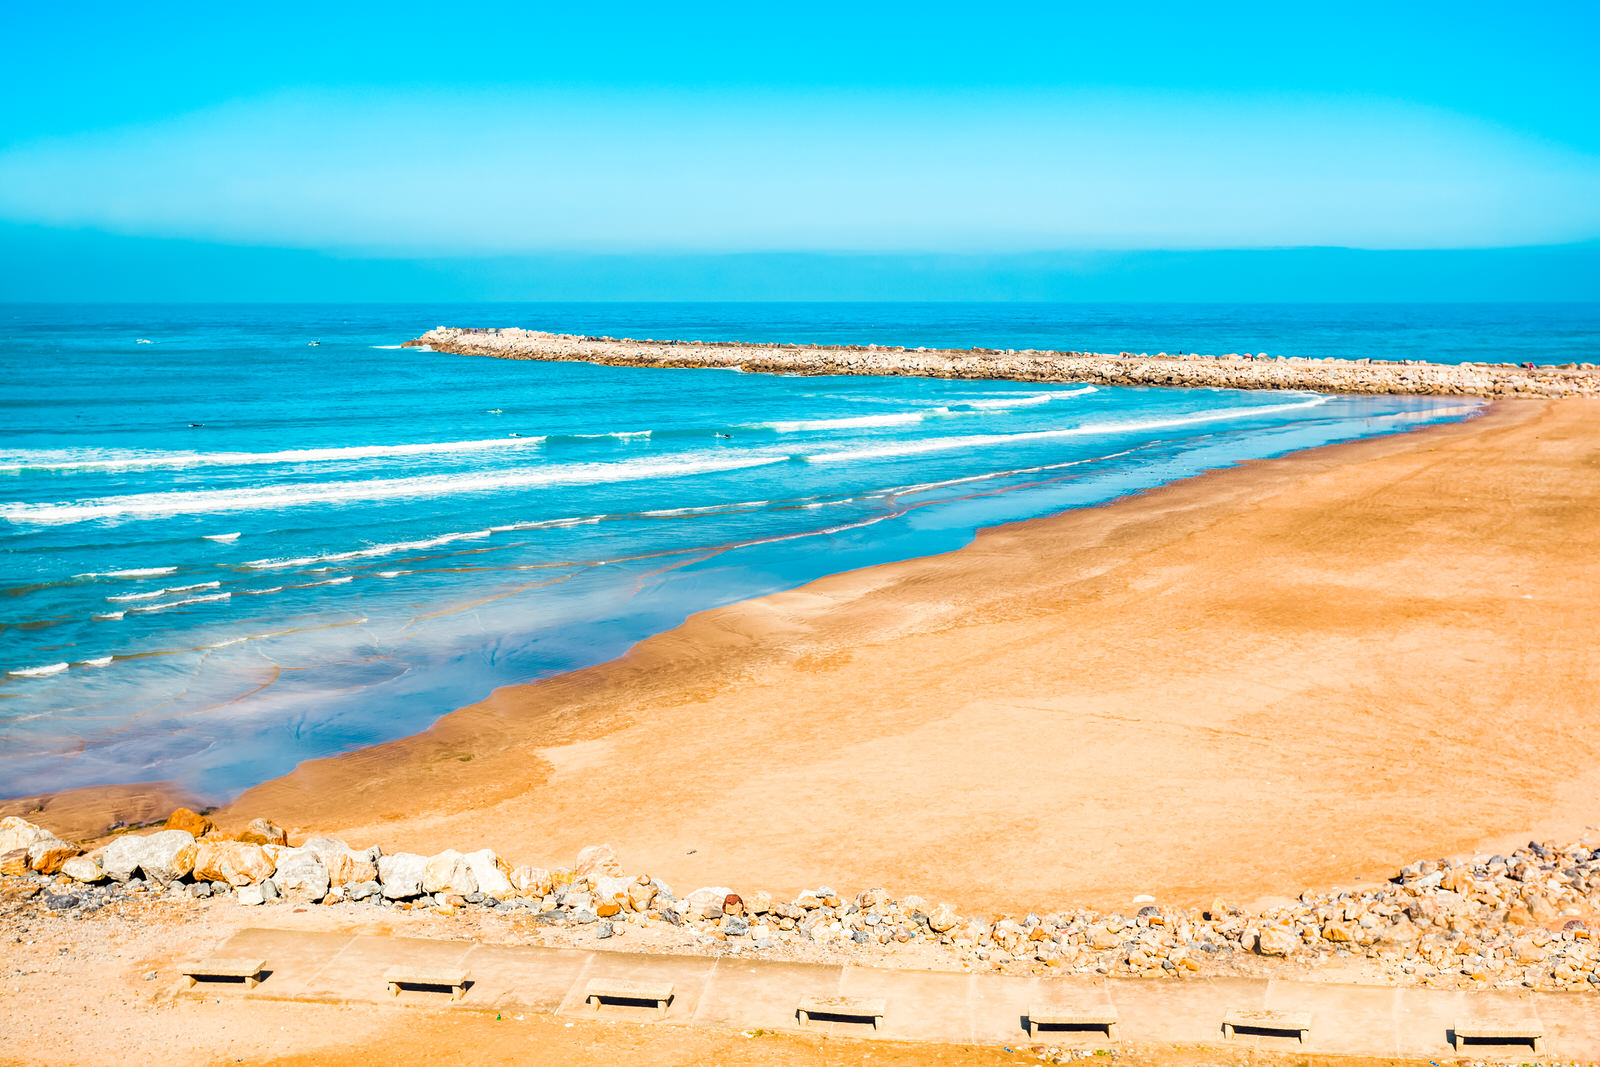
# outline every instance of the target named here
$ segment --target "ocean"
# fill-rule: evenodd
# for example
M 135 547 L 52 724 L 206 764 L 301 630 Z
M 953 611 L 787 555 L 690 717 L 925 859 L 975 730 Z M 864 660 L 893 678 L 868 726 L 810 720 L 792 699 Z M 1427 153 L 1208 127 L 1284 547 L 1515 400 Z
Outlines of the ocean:
M 216 802 L 309 759 L 410 734 L 494 689 L 605 661 L 695 612 L 863 566 L 957 549 L 980 528 L 1081 507 L 1245 460 L 1464 417 L 1461 400 L 856 377 L 801 377 L 506 361 L 397 348 L 433 325 L 512 326 L 614 336 L 1220 353 L 1562 363 L 1600 355 L 1600 305 L 1326 305 L 495 304 L 491 305 L 0 305 L 9 337 L 0 364 L 0 796 L 119 782 L 173 780 Z

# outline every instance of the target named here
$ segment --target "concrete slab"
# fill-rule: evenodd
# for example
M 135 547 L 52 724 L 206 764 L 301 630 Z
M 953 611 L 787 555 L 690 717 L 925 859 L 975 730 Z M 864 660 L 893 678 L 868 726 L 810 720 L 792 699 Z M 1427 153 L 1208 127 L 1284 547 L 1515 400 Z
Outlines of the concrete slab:
M 887 1002 L 887 1010 L 878 1034 L 882 1037 L 964 1043 L 972 1040 L 973 1024 L 968 1011 L 970 976 L 962 972 L 909 971 L 848 966 L 843 969 L 836 993 L 840 996 L 883 999 Z M 842 1034 L 872 1031 L 870 1024 L 832 1023 L 833 1031 Z M 817 990 L 818 995 L 827 995 L 835 991 Z M 1013 1036 L 1009 1030 L 1002 1029 L 1006 1037 Z
M 691 1020 L 696 1025 L 777 1030 L 797 1029 L 796 1006 L 802 997 L 820 990 L 837 990 L 842 968 L 818 964 L 723 959 L 718 959 Z
M 594 951 L 590 953 L 580 977 L 571 985 L 558 1010 L 562 1014 L 604 1017 L 656 1024 L 687 1020 L 693 1017 L 706 983 L 717 961 L 704 957 Z M 621 1005 L 603 1005 L 598 1013 L 585 1001 L 585 987 L 588 981 L 595 978 L 656 982 L 673 985 L 674 999 L 663 1018 L 652 1008 Z
M 1292 1046 L 1303 1051 L 1361 1054 L 1396 1054 L 1399 1046 L 1396 1011 L 1397 989 L 1388 986 L 1320 985 L 1273 980 L 1269 982 L 1264 1007 L 1275 1010 L 1311 1014 L 1313 1025 L 1303 1046 L 1293 1039 L 1265 1039 L 1259 1047 Z
M 592 954 L 586 950 L 566 949 L 546 949 L 532 954 L 524 946 L 477 945 L 466 958 L 477 985 L 473 991 L 473 1002 L 486 1008 L 555 1014 L 574 987 L 578 985 Z
M 1537 1018 L 1545 1028 L 1545 1057 L 1600 1060 L 1600 995 L 1490 991 L 1474 992 L 1234 978 L 1190 979 L 1105 979 L 1085 976 L 1024 977 L 796 963 L 729 957 L 680 956 L 331 933 L 247 929 L 224 941 L 211 955 L 265 959 L 264 981 L 254 991 L 201 987 L 190 993 L 178 988 L 172 996 L 245 996 L 330 1003 L 421 1004 L 454 1010 L 506 1010 L 593 1016 L 582 997 L 591 977 L 670 983 L 676 995 L 666 1018 L 659 1018 L 653 1008 L 607 1005 L 601 1015 L 651 1025 L 696 1025 L 735 1029 L 797 1030 L 795 1008 L 804 996 L 841 996 L 883 999 L 889 1007 L 881 1031 L 857 1022 L 817 1020 L 809 1031 L 878 1039 L 1006 1044 L 1024 1041 L 1029 1004 L 1068 1001 L 1112 1006 L 1119 1016 L 1118 1042 L 1222 1046 L 1221 1020 L 1229 1010 L 1255 1008 L 1312 1013 L 1315 1024 L 1304 1047 L 1290 1037 L 1247 1035 L 1228 1043 L 1232 1046 L 1372 1056 L 1449 1054 L 1448 1032 L 1458 1019 L 1499 1015 Z M 467 967 L 474 980 L 462 1002 L 416 990 L 390 998 L 383 975 L 391 967 Z M 1049 1032 L 1048 1041 L 1062 1047 L 1103 1048 L 1109 1044 L 1103 1035 Z

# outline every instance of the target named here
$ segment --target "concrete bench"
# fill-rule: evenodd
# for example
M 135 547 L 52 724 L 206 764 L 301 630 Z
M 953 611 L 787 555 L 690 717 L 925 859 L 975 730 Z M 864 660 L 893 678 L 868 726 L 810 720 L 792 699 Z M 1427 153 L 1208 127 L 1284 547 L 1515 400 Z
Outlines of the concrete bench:
M 664 1017 L 674 996 L 674 988 L 670 983 L 630 981 L 596 978 L 586 984 L 584 995 L 586 1005 L 599 1012 L 603 1000 L 655 1003 L 658 1016 Z
M 829 997 L 808 997 L 801 1000 L 797 1007 L 797 1015 L 801 1026 L 809 1026 L 813 1015 L 844 1019 L 870 1019 L 874 1030 L 880 1029 L 886 1013 L 886 1001 L 881 999 L 833 996 Z
M 1223 1021 L 1222 1028 L 1225 1039 L 1232 1039 L 1237 1029 L 1272 1032 L 1295 1033 L 1300 1043 L 1305 1043 L 1311 1024 L 1311 1013 L 1292 1012 L 1264 1009 L 1241 1009 L 1228 1012 Z
M 1061 1004 L 1048 1005 L 1030 1005 L 1027 1015 L 1029 1037 L 1038 1037 L 1041 1027 L 1048 1026 L 1067 1029 L 1104 1030 L 1108 1040 L 1115 1040 L 1115 1030 L 1118 1020 L 1117 1012 L 1111 1007 Z
M 246 988 L 255 988 L 260 982 L 266 961 L 258 959 L 213 957 L 191 964 L 183 969 L 182 973 L 187 980 L 187 986 L 192 988 L 202 979 L 241 979 Z
M 387 970 L 384 975 L 389 994 L 398 997 L 402 986 L 445 988 L 450 989 L 452 1001 L 458 1001 L 464 996 L 466 987 L 471 980 L 470 972 L 463 968 L 451 968 L 447 967 L 426 969 L 398 966 Z
M 1528 1021 L 1498 1021 L 1473 1020 L 1458 1022 L 1453 1029 L 1453 1045 L 1458 1052 L 1463 1050 L 1467 1040 L 1481 1041 L 1486 1043 L 1503 1044 L 1530 1042 L 1534 1052 L 1542 1051 L 1543 1029 L 1541 1024 Z

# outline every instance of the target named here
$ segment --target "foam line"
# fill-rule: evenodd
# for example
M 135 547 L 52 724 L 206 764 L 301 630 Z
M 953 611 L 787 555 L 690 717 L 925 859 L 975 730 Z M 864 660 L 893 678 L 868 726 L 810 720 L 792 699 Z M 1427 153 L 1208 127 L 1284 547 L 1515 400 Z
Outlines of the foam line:
M 312 504 L 443 496 L 550 485 L 581 485 L 723 472 L 788 461 L 785 455 L 764 454 L 696 459 L 674 456 L 609 463 L 594 463 L 371 480 L 275 484 L 234 489 L 175 491 L 102 498 L 62 503 L 0 503 L 0 518 L 19 523 L 66 523 L 93 520 L 241 510 L 268 510 Z
M 1272 414 L 1318 406 L 1330 398 L 1318 396 L 1307 400 L 1293 403 L 1213 411 L 1190 415 L 1115 423 L 1092 423 L 1077 427 L 1006 434 L 973 435 L 937 438 L 864 447 L 802 456 L 803 461 L 815 463 L 851 461 L 922 454 L 932 452 L 995 445 L 1003 446 L 1028 441 L 1081 436 L 1099 436 L 1191 425 Z
M 546 439 L 540 436 L 443 442 L 315 448 L 262 452 L 133 452 L 88 456 L 58 451 L 22 452 L 12 453 L 0 461 L 0 473 L 30 470 L 109 470 L 143 468 L 183 468 L 203 466 L 238 466 L 348 461 L 524 448 L 538 445 Z

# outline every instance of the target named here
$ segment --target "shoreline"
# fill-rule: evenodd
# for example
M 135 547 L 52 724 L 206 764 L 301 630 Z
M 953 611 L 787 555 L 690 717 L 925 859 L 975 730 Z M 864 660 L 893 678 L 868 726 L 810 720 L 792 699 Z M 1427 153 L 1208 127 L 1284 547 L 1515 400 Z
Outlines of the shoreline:
M 882 884 L 986 909 L 1126 903 L 1140 886 L 1157 890 L 1162 904 L 1201 904 L 1219 892 L 1235 902 L 1269 903 L 1301 889 L 1377 882 L 1419 855 L 1458 854 L 1512 845 L 1533 836 L 1573 838 L 1596 820 L 1585 799 L 1596 782 L 1571 780 L 1519 822 L 1504 820 L 1490 832 L 1460 825 L 1424 848 L 1418 835 L 1335 863 L 1300 862 L 1287 868 L 1236 857 L 1231 874 L 1162 881 L 1153 870 L 1129 880 L 1069 875 L 1056 893 L 1023 879 L 936 876 L 937 862 L 893 856 L 900 877 L 839 867 L 840 848 L 819 846 L 808 880 L 791 863 L 760 873 L 781 849 L 750 849 L 716 830 L 717 817 L 693 819 L 693 805 L 713 796 L 695 759 L 715 764 L 718 746 L 700 735 L 687 738 L 684 781 L 637 781 L 638 802 L 624 803 L 633 763 L 615 758 L 617 737 L 634 746 L 652 710 L 678 728 L 672 708 L 705 708 L 765 671 L 816 696 L 832 690 L 860 649 L 960 629 L 963 613 L 1010 615 L 1042 585 L 1015 580 L 1015 562 L 1038 552 L 1060 564 L 1060 545 L 1088 537 L 1098 544 L 1066 553 L 1074 599 L 1095 599 L 1119 552 L 1140 548 L 1141 533 L 1199 517 L 1201 529 L 1306 480 L 1335 478 L 1363 464 L 1396 462 L 1481 439 L 1485 433 L 1512 434 L 1583 401 L 1497 403 L 1470 420 L 1327 446 L 1200 475 L 1099 506 L 982 531 L 974 542 L 956 552 L 830 576 L 804 587 L 695 615 L 680 627 L 648 639 L 617 661 L 554 678 L 498 690 L 488 700 L 448 714 L 423 734 L 302 765 L 294 772 L 248 791 L 216 817 L 235 822 L 260 813 L 283 822 L 428 852 L 461 844 L 463 833 L 500 851 L 550 861 L 596 840 L 613 840 L 630 863 L 681 883 L 731 884 L 788 893 L 808 884 Z M 156 785 L 92 789 L 7 802 L 0 813 L 36 816 L 64 836 L 99 838 L 107 809 L 133 824 L 163 815 L 183 798 Z M 896 587 L 935 584 L 970 564 L 989 574 L 998 561 L 1012 576 L 1011 588 L 987 591 L 972 604 L 899 600 L 890 619 L 871 601 Z M 612 831 L 650 812 L 649 793 L 661 795 L 677 828 L 644 845 Z M 911 703 L 876 717 L 880 725 L 904 725 L 907 716 L 949 717 L 924 708 L 914 686 L 869 694 L 875 700 Z M 542 801 L 574 788 L 597 790 L 589 803 L 559 802 L 560 818 L 588 823 L 530 832 L 552 816 Z M 1102 871 L 1118 864 L 1117 850 L 1095 850 L 1087 867 Z M 818 799 L 815 787 L 768 803 L 795 802 L 810 812 Z M 847 774 L 841 785 L 870 785 Z M 758 678 L 770 696 L 773 679 Z M 688 854 L 674 844 L 698 843 Z
M 1514 364 L 1441 364 L 1413 361 L 1271 358 L 1234 354 L 1215 356 L 1022 350 L 905 348 L 896 346 L 795 344 L 635 339 L 557 334 L 513 328 L 455 328 L 440 326 L 401 346 L 454 354 L 525 360 L 586 362 L 611 366 L 738 370 L 756 373 L 812 375 L 897 375 L 941 378 L 1086 383 L 1098 385 L 1289 390 L 1360 394 L 1559 398 L 1600 396 L 1600 371 L 1591 363 L 1521 367 Z

